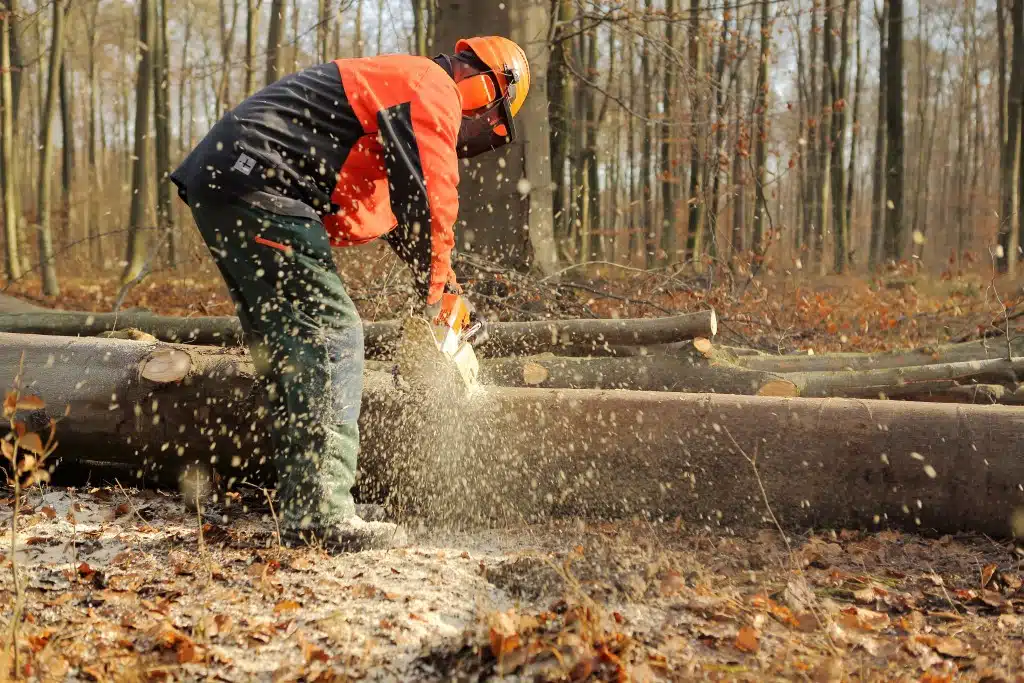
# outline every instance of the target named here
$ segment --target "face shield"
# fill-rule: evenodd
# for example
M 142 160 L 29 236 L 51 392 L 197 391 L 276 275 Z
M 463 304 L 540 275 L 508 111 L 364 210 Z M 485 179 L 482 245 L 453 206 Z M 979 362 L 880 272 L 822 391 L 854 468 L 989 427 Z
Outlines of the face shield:
M 460 89 L 464 95 L 464 110 L 457 143 L 457 153 L 459 158 L 470 158 L 499 148 L 516 140 L 517 136 L 510 103 L 514 100 L 517 77 L 513 71 L 506 70 L 501 74 L 507 86 L 504 95 L 497 95 L 501 92 L 499 78 L 492 70 L 472 77 Z M 488 103 L 474 108 L 474 105 L 483 102 Z

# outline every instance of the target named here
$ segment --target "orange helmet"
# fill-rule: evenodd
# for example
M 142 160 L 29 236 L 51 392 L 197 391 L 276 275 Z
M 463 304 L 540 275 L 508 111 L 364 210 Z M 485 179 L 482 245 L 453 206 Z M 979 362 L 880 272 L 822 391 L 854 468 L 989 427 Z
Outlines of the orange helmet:
M 530 84 L 530 71 L 525 52 L 518 44 L 506 38 L 498 36 L 486 36 L 461 39 L 457 41 L 455 49 L 456 53 L 468 50 L 472 52 L 490 68 L 497 77 L 504 96 L 511 95 L 509 103 L 512 115 L 516 117 L 526 98 Z M 514 80 L 513 92 L 509 93 L 510 85 L 508 80 Z M 512 79 L 508 79 L 508 74 L 512 74 Z
M 457 84 L 462 98 L 463 119 L 458 147 L 460 157 L 469 157 L 498 148 L 515 140 L 517 136 L 513 119 L 518 114 L 527 95 L 530 83 L 529 65 L 524 51 L 513 41 L 497 36 L 463 38 L 456 43 L 455 53 L 469 52 L 487 68 L 474 75 L 459 80 Z

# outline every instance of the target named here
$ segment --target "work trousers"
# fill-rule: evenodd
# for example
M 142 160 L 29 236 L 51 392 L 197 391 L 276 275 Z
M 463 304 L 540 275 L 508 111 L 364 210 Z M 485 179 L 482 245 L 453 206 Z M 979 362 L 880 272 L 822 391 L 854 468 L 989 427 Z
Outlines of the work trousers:
M 326 527 L 346 521 L 356 513 L 351 491 L 355 478 L 359 446 L 358 422 L 363 384 L 364 345 L 361 319 L 333 263 L 328 234 L 319 220 L 271 213 L 225 195 L 190 193 L 189 202 L 195 221 L 230 291 L 259 377 L 268 393 L 274 450 L 273 461 L 278 477 L 278 496 L 282 526 L 291 529 Z

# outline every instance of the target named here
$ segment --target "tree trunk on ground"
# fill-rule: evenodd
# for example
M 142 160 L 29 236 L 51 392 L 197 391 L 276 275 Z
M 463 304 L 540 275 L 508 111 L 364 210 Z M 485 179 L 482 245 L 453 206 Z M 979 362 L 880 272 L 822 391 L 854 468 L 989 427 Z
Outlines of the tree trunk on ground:
M 154 56 L 154 85 L 155 128 L 156 186 L 157 239 L 166 240 L 168 246 L 167 259 L 168 267 L 177 268 L 179 256 L 179 236 L 173 222 L 172 209 L 172 190 L 169 176 L 172 171 L 170 153 L 170 103 L 169 44 L 167 38 L 167 0 L 159 0 L 159 20 L 154 32 L 156 48 Z
M 128 237 L 125 260 L 126 265 L 121 278 L 122 282 L 127 282 L 141 275 L 147 265 L 146 241 L 145 233 L 150 190 L 149 175 L 149 146 L 148 141 L 151 119 L 154 61 L 155 6 L 156 0 L 139 0 L 139 38 L 141 55 L 138 68 L 134 136 L 135 134 L 132 168 L 132 190 Z
M 268 36 L 268 41 L 265 82 L 268 85 L 278 80 L 283 74 L 281 45 L 284 39 L 284 22 L 285 0 L 271 0 Z
M 871 234 L 869 250 L 869 267 L 873 272 L 882 258 L 886 218 L 887 214 L 885 188 L 887 176 L 886 122 L 887 118 L 886 96 L 888 79 L 887 72 L 887 62 L 888 48 L 887 44 L 889 0 L 884 0 L 882 13 L 876 16 L 879 34 L 879 81 L 872 179 Z
M 437 12 L 437 40 L 444 46 L 454 45 L 458 38 L 475 34 L 479 26 L 487 25 L 494 34 L 507 36 L 524 46 L 531 68 L 532 79 L 530 93 L 517 117 L 517 129 L 530 132 L 501 150 L 470 161 L 469 166 L 460 166 L 460 219 L 455 231 L 458 249 L 476 253 L 519 270 L 533 267 L 546 275 L 558 269 L 552 220 L 551 177 L 546 84 L 548 46 L 546 41 L 538 43 L 537 36 L 546 35 L 549 28 L 550 0 L 525 0 L 507 4 L 503 11 L 488 3 L 466 3 L 461 0 L 441 0 Z
M 766 153 L 768 131 L 767 118 L 768 92 L 770 87 L 768 66 L 771 41 L 771 25 L 769 7 L 770 0 L 761 0 L 760 25 L 761 33 L 759 59 L 756 116 L 755 161 L 756 176 L 755 185 L 755 206 L 752 245 L 755 255 L 762 258 L 768 246 L 765 242 L 765 235 L 767 205 L 765 191 L 767 158 Z
M 59 72 L 64 48 L 64 28 L 67 4 L 66 0 L 56 0 L 53 5 L 52 37 L 49 58 L 49 75 L 42 115 L 39 153 L 40 157 L 37 202 L 39 217 L 38 249 L 42 275 L 44 296 L 57 297 L 60 293 L 57 275 L 51 223 L 51 195 L 53 168 L 53 139 L 52 124 L 58 101 Z
M 876 528 L 880 524 L 946 533 L 968 530 L 1001 538 L 1011 536 L 1013 511 L 1024 505 L 1024 465 L 1018 408 L 831 399 L 827 401 L 642 392 L 492 388 L 464 404 L 445 406 L 396 389 L 390 375 L 366 373 L 362 415 L 359 496 L 398 505 L 414 503 L 419 514 L 450 513 L 463 523 L 493 522 L 496 515 L 534 522 L 553 516 L 674 518 L 702 525 L 710 521 L 729 529 L 764 526 L 768 514 L 756 492 L 761 489 L 782 527 Z M 59 472 L 85 460 L 126 465 L 150 482 L 173 480 L 187 466 L 216 467 L 231 488 L 243 481 L 268 482 L 270 452 L 248 359 L 221 350 L 172 348 L 137 341 L 0 336 L 0 377 L 13 378 L 24 354 L 24 380 L 45 402 L 58 421 Z M 26 417 L 33 426 L 45 419 L 41 411 Z
M 16 181 L 15 174 L 17 145 L 14 134 L 14 116 L 12 78 L 11 42 L 13 18 L 11 12 L 11 2 L 8 0 L 0 9 L 0 96 L 0 168 L 0 176 L 2 176 L 2 191 L 3 219 L 5 243 L 5 264 L 8 282 L 12 282 L 21 278 L 21 270 L 18 228 L 18 213 L 16 203 Z
M 699 337 L 713 337 L 717 332 L 717 319 L 713 310 L 660 318 L 642 319 L 575 319 L 530 322 L 488 323 L 486 338 L 473 345 L 481 353 L 537 353 L 566 347 L 595 349 L 607 346 L 664 344 Z M 235 345 L 243 343 L 239 321 L 234 316 L 183 318 L 160 316 L 145 312 L 96 313 L 63 311 L 47 311 L 36 314 L 0 315 L 0 332 L 93 336 L 115 330 L 137 329 L 166 341 Z M 364 334 L 368 357 L 385 355 L 401 333 L 399 321 L 364 322 Z
M 903 46 L 903 0 L 889 0 L 889 10 L 887 40 L 886 88 L 887 134 L 887 155 L 886 214 L 884 244 L 885 259 L 902 260 L 904 251 L 903 193 L 904 187 L 904 159 Z

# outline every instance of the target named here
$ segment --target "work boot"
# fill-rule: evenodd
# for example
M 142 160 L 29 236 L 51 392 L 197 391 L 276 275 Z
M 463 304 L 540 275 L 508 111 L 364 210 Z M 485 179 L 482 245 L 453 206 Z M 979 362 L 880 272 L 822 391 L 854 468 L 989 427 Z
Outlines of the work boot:
M 282 544 L 288 547 L 300 547 L 304 546 L 321 547 L 330 552 L 359 552 L 367 550 L 377 550 L 406 545 L 408 541 L 405 530 L 397 524 L 377 521 L 365 521 L 358 516 L 354 516 L 343 522 L 328 526 L 310 526 L 305 529 L 290 527 L 282 531 Z

